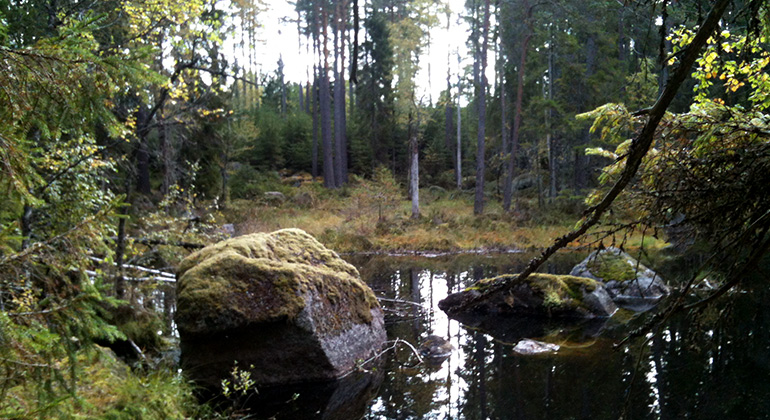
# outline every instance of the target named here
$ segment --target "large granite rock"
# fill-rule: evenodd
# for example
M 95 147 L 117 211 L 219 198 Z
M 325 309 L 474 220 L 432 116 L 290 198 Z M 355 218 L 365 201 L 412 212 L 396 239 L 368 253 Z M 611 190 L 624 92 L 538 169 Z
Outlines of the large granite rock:
M 208 389 L 217 388 L 223 379 L 229 378 L 236 363 L 239 369 L 249 371 L 256 386 L 265 386 L 328 380 L 340 377 L 354 369 L 358 360 L 366 359 L 379 349 L 386 339 L 382 312 L 372 290 L 361 281 L 356 269 L 302 230 L 286 229 L 267 234 L 253 234 L 227 240 L 205 248 L 191 255 L 181 263 L 177 275 L 177 312 L 175 318 L 180 334 L 183 366 L 188 375 L 200 385 Z
M 669 288 L 657 273 L 643 265 L 626 253 L 614 247 L 610 247 L 602 250 L 594 251 L 580 263 L 574 267 L 570 273 L 571 275 L 591 278 L 603 283 L 609 294 L 616 303 L 626 306 L 643 305 L 657 302 L 669 293 Z
M 460 292 L 451 294 L 439 303 L 439 307 L 451 316 L 468 314 L 505 315 L 518 315 L 551 318 L 591 318 L 611 316 L 617 309 L 601 283 L 589 278 L 539 273 L 535 273 L 518 282 L 515 275 L 505 275 L 480 281 Z M 501 282 L 516 282 L 513 285 L 503 290 L 494 291 L 490 286 Z

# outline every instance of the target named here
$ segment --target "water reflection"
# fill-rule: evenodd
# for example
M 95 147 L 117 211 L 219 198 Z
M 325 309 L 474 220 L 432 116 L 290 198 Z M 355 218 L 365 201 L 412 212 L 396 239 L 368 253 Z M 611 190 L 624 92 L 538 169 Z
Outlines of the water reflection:
M 647 341 L 644 337 L 618 352 L 612 346 L 643 320 L 625 312 L 606 322 L 569 325 L 511 319 L 488 323 L 464 320 L 469 327 L 448 319 L 437 307 L 438 301 L 480 279 L 522 270 L 532 255 L 507 254 L 495 256 L 459 255 L 436 258 L 348 256 L 379 297 L 412 303 L 400 304 L 384 301 L 389 339 L 402 338 L 417 347 L 428 335 L 445 336 L 456 349 L 447 360 L 436 366 L 416 365 L 413 353 L 407 346 L 390 353 L 370 375 L 353 375 L 339 382 L 283 389 L 264 389 L 248 403 L 254 404 L 248 418 L 305 419 L 470 419 L 617 419 L 624 413 L 628 419 L 770 419 L 770 292 L 761 287 L 729 295 L 719 306 L 689 317 L 675 317 Z M 164 314 L 164 334 L 173 335 L 174 285 L 160 285 L 145 290 L 138 285 L 129 291 L 134 301 Z M 559 352 L 524 357 L 512 349 L 522 336 L 560 344 Z M 566 273 L 585 256 L 580 254 L 566 253 L 550 260 L 544 270 L 551 273 Z M 660 273 L 668 280 L 682 277 L 682 272 L 698 264 L 698 255 L 672 261 Z M 753 283 L 761 285 L 767 279 L 761 278 Z M 632 318 L 627 324 L 618 320 Z
M 627 324 L 615 320 L 592 325 L 537 324 L 529 320 L 511 320 L 490 325 L 468 323 L 470 327 L 448 319 L 436 306 L 439 300 L 481 278 L 520 271 L 531 255 L 505 255 L 495 257 L 473 256 L 455 256 L 444 258 L 375 257 L 349 257 L 378 296 L 417 303 L 401 305 L 385 302 L 390 312 L 386 322 L 390 339 L 400 338 L 416 345 L 432 334 L 448 338 L 456 350 L 440 367 L 412 366 L 415 356 L 405 347 L 388 355 L 383 367 L 386 373 L 378 395 L 369 404 L 366 419 L 618 419 L 623 413 L 630 419 L 718 418 L 770 418 L 770 343 L 767 304 L 760 298 L 760 292 L 739 294 L 723 306 L 696 318 L 675 318 L 650 340 L 640 340 L 618 352 L 612 345 L 642 321 L 634 318 Z M 523 336 L 559 343 L 561 348 L 557 353 L 529 356 L 518 355 L 512 346 Z M 552 260 L 544 271 L 565 274 L 585 255 L 563 254 Z

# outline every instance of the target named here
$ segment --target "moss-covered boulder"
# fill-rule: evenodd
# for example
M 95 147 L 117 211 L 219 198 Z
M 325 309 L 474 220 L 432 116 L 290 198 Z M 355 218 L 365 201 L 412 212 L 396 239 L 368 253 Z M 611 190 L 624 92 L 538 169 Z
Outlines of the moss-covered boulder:
M 481 280 L 465 290 L 450 295 L 439 303 L 439 308 L 451 315 L 467 313 L 497 315 L 520 315 L 551 318 L 591 318 L 611 316 L 617 309 L 601 283 L 589 278 L 566 275 L 535 273 L 522 280 L 516 280 L 517 275 L 504 275 L 489 279 Z M 513 283 L 504 290 L 495 290 L 490 286 L 502 282 Z
M 177 312 L 175 318 L 180 334 L 183 366 L 191 378 L 204 387 L 215 388 L 225 379 L 229 379 L 235 363 L 241 371 L 247 371 L 257 386 L 288 384 L 333 379 L 354 369 L 357 360 L 364 359 L 380 348 L 385 340 L 382 311 L 371 289 L 362 282 L 356 269 L 302 230 L 286 229 L 267 234 L 255 234 L 233 238 L 205 248 L 191 255 L 180 264 L 177 275 Z
M 571 275 L 591 278 L 603 283 L 609 294 L 616 303 L 626 306 L 644 305 L 648 303 L 654 303 L 658 301 L 669 293 L 669 288 L 658 274 L 642 264 L 628 254 L 617 248 L 611 247 L 593 252 L 580 263 L 574 267 L 570 273 Z

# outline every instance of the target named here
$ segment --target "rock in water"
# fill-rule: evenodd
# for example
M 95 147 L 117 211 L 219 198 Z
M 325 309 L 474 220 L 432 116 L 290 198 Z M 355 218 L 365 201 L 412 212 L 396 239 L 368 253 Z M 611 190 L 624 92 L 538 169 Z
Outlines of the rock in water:
M 538 341 L 530 339 L 522 339 L 514 346 L 513 350 L 517 353 L 524 355 L 532 355 L 544 353 L 549 353 L 558 351 L 561 347 L 559 345 L 555 344 Z
M 602 250 L 594 251 L 580 263 L 573 268 L 570 274 L 576 276 L 586 277 L 601 281 L 614 301 L 620 304 L 628 304 L 632 305 L 656 302 L 669 293 L 669 288 L 658 274 L 640 263 L 628 254 L 617 248 L 611 247 Z
M 366 359 L 380 348 L 386 339 L 382 312 L 375 296 L 369 287 L 362 282 L 356 269 L 302 230 L 286 229 L 267 234 L 253 234 L 227 240 L 205 248 L 187 257 L 180 265 L 177 275 L 177 312 L 175 318 L 180 333 L 182 365 L 191 379 L 207 389 L 218 388 L 222 379 L 229 379 L 236 362 L 239 369 L 248 370 L 256 386 L 279 385 L 335 379 L 354 369 L 358 360 Z
M 419 351 L 422 357 L 433 359 L 445 359 L 449 357 L 454 349 L 454 346 L 447 340 L 442 337 L 435 335 L 430 335 L 419 345 Z
M 534 273 L 521 281 L 516 280 L 517 275 L 505 275 L 490 279 L 481 280 L 461 292 L 451 294 L 438 304 L 439 308 L 448 313 L 451 317 L 470 313 L 496 315 L 518 315 L 551 318 L 591 318 L 611 316 L 617 308 L 600 282 L 589 278 L 541 273 Z M 512 282 L 507 289 L 490 292 L 492 286 L 502 282 Z

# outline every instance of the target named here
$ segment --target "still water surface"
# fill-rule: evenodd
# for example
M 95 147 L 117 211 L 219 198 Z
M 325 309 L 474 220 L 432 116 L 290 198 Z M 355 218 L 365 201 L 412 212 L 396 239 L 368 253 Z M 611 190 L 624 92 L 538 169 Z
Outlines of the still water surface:
M 368 373 L 351 376 L 338 383 L 287 391 L 266 392 L 254 401 L 258 417 L 284 419 L 586 419 L 618 419 L 623 413 L 630 419 L 770 419 L 770 307 L 762 290 L 732 294 L 720 307 L 694 318 L 679 317 L 671 320 L 650 340 L 640 339 L 618 350 L 613 347 L 629 330 L 641 324 L 645 317 L 624 310 L 607 322 L 580 324 L 543 324 L 532 320 L 500 319 L 467 326 L 450 319 L 436 306 L 441 299 L 479 279 L 521 271 L 532 256 L 527 254 L 461 255 L 428 258 L 422 257 L 347 256 L 378 296 L 413 304 L 384 302 L 389 340 L 401 339 L 418 346 L 429 334 L 447 338 L 456 349 L 448 359 L 436 365 L 417 364 L 412 351 L 403 344 L 385 355 L 379 366 L 372 366 Z M 520 355 L 513 350 L 516 343 L 524 337 L 560 344 L 559 352 L 539 355 Z M 566 274 L 586 254 L 566 253 L 555 256 L 543 271 Z M 674 279 L 695 262 L 679 260 L 660 267 L 665 279 Z

